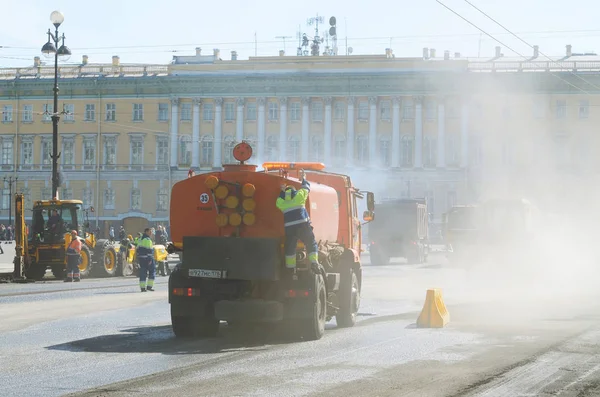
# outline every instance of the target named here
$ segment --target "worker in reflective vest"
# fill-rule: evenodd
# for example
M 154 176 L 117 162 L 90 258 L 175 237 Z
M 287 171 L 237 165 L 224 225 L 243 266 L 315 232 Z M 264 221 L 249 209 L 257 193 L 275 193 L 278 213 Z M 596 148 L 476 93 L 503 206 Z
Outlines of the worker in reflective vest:
M 151 228 L 146 228 L 140 240 L 138 241 L 136 254 L 139 265 L 139 283 L 141 292 L 154 291 L 153 287 L 155 278 L 155 266 L 153 258 L 153 244 L 150 236 L 151 232 Z
M 72 241 L 70 242 L 66 252 L 67 260 L 67 278 L 63 281 L 68 282 L 80 282 L 80 271 L 79 267 L 81 256 L 82 243 L 77 236 L 77 231 L 73 230 L 71 232 Z
M 302 241 L 307 249 L 308 253 L 308 258 L 311 264 L 318 264 L 318 247 L 308 213 L 305 206 L 310 190 L 310 185 L 305 176 L 304 171 L 301 171 L 300 176 L 302 183 L 301 189 L 297 190 L 291 186 L 282 184 L 280 196 L 276 199 L 276 207 L 283 212 L 284 216 L 285 242 L 284 246 L 286 267 L 292 269 L 296 268 L 296 249 L 298 240 Z

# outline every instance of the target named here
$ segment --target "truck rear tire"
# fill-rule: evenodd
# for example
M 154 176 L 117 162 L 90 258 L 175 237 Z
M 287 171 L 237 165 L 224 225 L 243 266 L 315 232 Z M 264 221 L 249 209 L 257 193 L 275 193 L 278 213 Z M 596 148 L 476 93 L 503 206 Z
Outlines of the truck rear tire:
M 117 253 L 114 247 L 108 244 L 108 241 L 99 251 L 99 255 L 98 261 L 96 264 L 97 268 L 95 269 L 100 277 L 113 277 L 117 274 L 118 264 Z
M 301 322 L 299 330 L 305 340 L 316 340 L 321 339 L 324 334 L 327 315 L 327 295 L 325 286 L 325 282 L 321 274 L 314 274 L 314 283 L 315 287 L 314 290 L 316 295 L 314 304 L 311 309 L 312 309 L 309 318 Z
M 25 275 L 26 278 L 31 279 L 38 281 L 42 280 L 44 278 L 46 271 L 46 266 L 44 265 L 40 265 L 32 262 L 28 268 L 24 271 Z
M 339 311 L 336 315 L 336 322 L 338 327 L 351 327 L 355 325 L 358 311 L 360 304 L 360 287 L 356 273 L 350 268 L 345 271 L 341 276 L 340 284 L 339 297 L 338 301 L 340 306 Z
M 177 338 L 179 338 L 213 337 L 217 335 L 220 323 L 213 315 L 201 316 L 182 316 L 174 315 L 171 309 L 171 314 L 172 328 L 174 333 Z M 173 305 L 171 305 L 172 310 Z
M 56 265 L 52 265 L 51 270 L 53 274 L 56 279 L 60 280 L 64 279 L 66 275 L 66 271 L 63 264 L 54 264 Z
M 89 277 L 93 268 L 92 258 L 88 246 L 82 243 L 81 253 L 80 251 L 81 258 L 81 262 L 78 266 L 80 270 L 80 277 L 84 278 L 85 277 Z

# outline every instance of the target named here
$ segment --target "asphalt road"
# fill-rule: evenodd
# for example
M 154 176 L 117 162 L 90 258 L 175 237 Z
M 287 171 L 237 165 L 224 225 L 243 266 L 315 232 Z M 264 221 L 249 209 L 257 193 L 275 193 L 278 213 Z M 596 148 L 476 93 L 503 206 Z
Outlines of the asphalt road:
M 359 323 L 352 329 L 337 329 L 333 320 L 322 340 L 311 342 L 291 342 L 281 335 L 265 333 L 263 328 L 240 333 L 222 324 L 218 338 L 188 341 L 176 340 L 171 332 L 165 277 L 158 278 L 156 292 L 141 294 L 134 278 L 97 279 L 68 284 L 55 281 L 31 284 L 0 284 L 0 396 L 56 396 L 68 394 L 94 396 L 341 396 L 591 396 L 600 394 L 600 325 L 598 291 L 589 269 L 567 282 L 562 274 L 542 274 L 535 268 L 465 269 L 447 263 L 443 256 L 433 256 L 426 265 L 394 264 L 382 267 L 369 266 L 367 255 Z M 427 288 L 441 287 L 452 319 L 445 329 L 418 329 L 415 325 Z

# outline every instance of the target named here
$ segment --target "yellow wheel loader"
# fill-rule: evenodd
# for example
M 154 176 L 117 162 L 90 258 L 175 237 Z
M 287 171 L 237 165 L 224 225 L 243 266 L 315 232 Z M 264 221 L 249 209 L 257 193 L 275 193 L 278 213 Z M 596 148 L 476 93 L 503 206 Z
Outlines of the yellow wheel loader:
M 56 278 L 61 279 L 65 277 L 66 263 L 66 249 L 71 241 L 70 231 L 75 229 L 78 233 L 78 238 L 82 241 L 81 260 L 79 267 L 82 277 L 99 276 L 113 276 L 117 274 L 117 258 L 114 245 L 107 240 L 96 240 L 96 236 L 89 230 L 88 210 L 82 210 L 83 204 L 81 200 L 41 200 L 34 203 L 32 211 L 32 221 L 28 231 L 25 223 L 24 208 L 24 197 L 21 193 L 15 196 L 15 238 L 16 242 L 15 271 L 14 278 L 23 278 L 35 280 L 40 280 L 46 275 L 46 270 L 50 269 Z M 89 211 L 94 211 L 92 206 Z

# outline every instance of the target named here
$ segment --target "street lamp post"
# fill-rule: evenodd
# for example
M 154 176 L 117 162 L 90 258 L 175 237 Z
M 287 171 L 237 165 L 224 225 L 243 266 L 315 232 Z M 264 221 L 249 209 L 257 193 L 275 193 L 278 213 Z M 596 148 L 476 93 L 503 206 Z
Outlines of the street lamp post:
M 51 118 L 53 126 L 53 135 L 52 139 L 53 143 L 52 160 L 52 198 L 57 200 L 58 196 L 59 175 L 58 174 L 58 159 L 60 155 L 58 152 L 58 125 L 60 118 L 58 110 L 58 64 L 59 56 L 62 61 L 66 61 L 70 58 L 71 52 L 64 44 L 65 38 L 64 33 L 60 37 L 58 29 L 64 20 L 64 16 L 60 11 L 55 11 L 50 14 L 50 19 L 55 28 L 54 35 L 49 28 L 47 33 L 48 37 L 48 42 L 42 48 L 42 53 L 47 57 L 54 55 L 54 66 L 53 109 Z M 62 41 L 61 47 L 58 47 L 60 41 Z
M 12 226 L 12 188 L 13 184 L 17 185 L 16 184 L 18 180 L 18 177 L 13 178 L 11 175 L 9 178 L 5 177 L 3 178 L 4 182 L 8 184 L 9 186 L 9 226 L 13 227 Z

